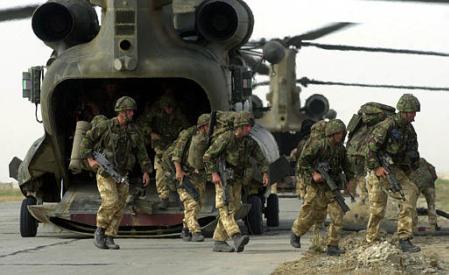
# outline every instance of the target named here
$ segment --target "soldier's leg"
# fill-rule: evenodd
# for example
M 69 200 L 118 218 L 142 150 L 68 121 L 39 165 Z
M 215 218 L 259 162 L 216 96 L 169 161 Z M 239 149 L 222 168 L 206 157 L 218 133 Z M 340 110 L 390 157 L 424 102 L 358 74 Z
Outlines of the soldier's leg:
M 121 220 L 123 216 L 124 208 L 126 204 L 126 199 L 128 195 L 129 190 L 129 186 L 125 184 L 117 184 L 117 193 L 118 197 L 117 204 L 115 208 L 115 212 L 114 212 L 110 227 L 106 230 L 106 235 L 109 236 L 116 236 L 118 232 L 118 230 Z
M 96 223 L 97 227 L 102 228 L 111 232 L 111 226 L 112 220 L 116 211 L 117 204 L 119 199 L 117 189 L 117 183 L 110 177 L 104 177 L 98 173 L 96 177 L 97 179 L 97 186 L 100 194 L 101 200 L 101 204 L 97 212 Z
M 232 205 L 234 213 L 237 213 L 242 206 L 242 181 L 244 180 L 239 178 L 234 181 L 232 185 L 232 193 L 233 203 Z
M 170 191 L 166 182 L 165 177 L 165 172 L 162 165 L 161 164 L 161 160 L 157 157 L 155 157 L 155 160 L 154 167 L 156 171 L 156 188 L 160 199 L 164 204 L 168 204 L 169 195 Z
M 433 228 L 437 229 L 437 219 L 435 203 L 435 188 L 431 187 L 430 187 L 422 189 L 422 193 L 426 199 L 428 210 L 428 219 L 429 223 Z
M 225 245 L 226 240 L 230 237 L 234 240 L 234 249 L 238 252 L 242 251 L 244 247 L 248 242 L 249 240 L 248 236 L 241 236 L 239 228 L 235 220 L 234 215 L 233 206 L 232 187 L 229 186 L 227 187 L 232 189 L 226 192 L 228 203 L 225 202 L 223 195 L 225 190 L 220 186 L 216 185 L 216 207 L 219 212 L 219 219 L 216 228 L 214 232 L 213 238 L 216 242 L 215 244 L 214 251 L 223 251 L 216 249 Z
M 398 226 L 397 231 L 400 239 L 411 239 L 413 236 L 413 218 L 416 214 L 416 205 L 418 194 L 418 189 L 416 185 L 407 177 L 403 171 L 399 169 L 395 171 L 395 175 L 402 187 L 406 200 L 402 201 L 399 196 L 394 196 L 399 202 L 399 206 L 400 210 L 398 220 Z
M 388 197 L 384 190 L 384 187 L 386 183 L 384 178 L 377 177 L 374 172 L 375 171 L 370 171 L 367 180 L 367 186 L 369 202 L 369 206 L 370 214 L 367 226 L 366 240 L 369 244 L 377 240 L 379 236 L 379 226 L 381 221 L 385 215 L 387 200 Z
M 310 184 L 306 186 L 306 191 L 303 204 L 297 218 L 294 222 L 291 230 L 293 234 L 299 237 L 303 235 L 309 230 L 311 226 L 317 222 L 317 217 L 322 217 L 322 212 L 326 212 L 327 205 L 324 200 L 324 193 L 316 188 L 314 185 Z
M 183 204 L 184 212 L 183 224 L 183 228 L 181 232 L 181 236 L 182 240 L 186 241 L 190 241 L 191 239 L 191 232 L 189 231 L 188 224 L 187 220 L 188 214 L 186 214 L 188 207 L 188 199 L 189 195 L 188 194 L 185 190 L 184 188 L 178 188 L 177 190 L 180 200 Z
M 332 199 L 328 205 L 328 211 L 331 222 L 328 229 L 327 245 L 330 246 L 336 246 L 338 247 L 344 214 L 341 208 L 336 201 Z M 331 193 L 327 195 L 331 196 Z

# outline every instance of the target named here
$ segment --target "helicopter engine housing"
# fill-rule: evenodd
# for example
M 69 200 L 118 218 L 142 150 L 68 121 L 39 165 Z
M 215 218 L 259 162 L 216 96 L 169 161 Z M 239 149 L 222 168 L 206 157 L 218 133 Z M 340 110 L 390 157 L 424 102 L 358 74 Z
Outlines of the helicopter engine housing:
M 86 1 L 53 0 L 43 4 L 37 8 L 33 14 L 32 21 L 32 29 L 36 36 L 52 48 L 60 52 L 75 45 L 85 43 L 90 41 L 99 33 L 99 24 L 97 15 L 93 7 Z

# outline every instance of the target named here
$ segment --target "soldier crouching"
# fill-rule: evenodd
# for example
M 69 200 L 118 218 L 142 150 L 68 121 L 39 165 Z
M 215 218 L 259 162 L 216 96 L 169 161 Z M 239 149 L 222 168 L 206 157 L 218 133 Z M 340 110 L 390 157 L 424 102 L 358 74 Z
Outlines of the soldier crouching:
M 87 132 L 81 144 L 81 153 L 83 158 L 87 159 L 89 166 L 97 170 L 96 180 L 101 199 L 101 204 L 98 210 L 96 221 L 97 228 L 94 235 L 95 240 L 94 243 L 98 248 L 105 249 L 119 249 L 120 247 L 114 242 L 113 237 L 117 235 L 120 222 L 123 215 L 123 209 L 126 203 L 129 187 L 127 184 L 117 182 L 109 175 L 100 166 L 93 156 L 94 152 L 94 148 L 97 148 L 114 167 L 116 171 L 122 176 L 126 177 L 135 165 L 136 157 L 139 162 L 143 173 L 143 182 L 146 187 L 149 183 L 149 174 L 152 170 L 152 166 L 146 151 L 142 136 L 137 128 L 132 123 L 134 113 L 137 108 L 136 102 L 130 97 L 125 96 L 118 99 L 115 105 L 115 109 L 117 116 L 100 124 Z

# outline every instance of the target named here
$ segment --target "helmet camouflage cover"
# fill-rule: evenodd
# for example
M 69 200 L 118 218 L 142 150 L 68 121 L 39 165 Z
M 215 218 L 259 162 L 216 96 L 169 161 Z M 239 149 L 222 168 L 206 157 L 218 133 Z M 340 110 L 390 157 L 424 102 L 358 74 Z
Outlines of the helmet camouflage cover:
M 240 127 L 245 125 L 249 125 L 253 126 L 255 122 L 254 121 L 254 117 L 252 113 L 245 111 L 241 111 L 243 112 L 238 113 L 234 121 L 234 126 L 235 128 Z
M 200 127 L 205 125 L 209 123 L 210 119 L 210 114 L 206 113 L 201 115 L 198 118 L 197 123 L 197 127 Z
M 166 95 L 162 95 L 159 101 L 159 103 L 161 108 L 168 107 L 174 107 L 175 103 L 174 99 L 171 97 Z
M 346 127 L 344 123 L 339 119 L 335 119 L 331 120 L 326 124 L 325 133 L 326 136 L 330 136 L 337 133 L 342 132 L 346 132 Z
M 122 96 L 124 97 L 120 97 L 116 102 L 115 107 L 115 111 L 118 112 L 124 111 L 127 110 L 137 110 L 137 106 L 136 101 L 132 98 L 128 96 Z
M 412 94 L 403 94 L 400 98 L 397 104 L 397 108 L 399 112 L 419 112 L 420 110 L 420 103 L 418 99 Z

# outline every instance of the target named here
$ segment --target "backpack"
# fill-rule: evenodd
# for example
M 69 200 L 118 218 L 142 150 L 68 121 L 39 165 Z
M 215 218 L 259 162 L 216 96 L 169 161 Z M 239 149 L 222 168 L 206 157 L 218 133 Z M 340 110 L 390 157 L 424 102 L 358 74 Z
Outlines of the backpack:
M 320 120 L 312 125 L 309 139 L 320 139 L 325 137 L 325 131 L 327 123 L 327 121 L 325 120 Z
M 373 102 L 368 102 L 360 107 L 357 113 L 353 115 L 349 123 L 347 128 L 348 132 L 348 140 L 346 146 L 347 151 L 348 155 L 352 155 L 365 156 L 367 148 L 366 144 L 371 133 L 374 128 L 373 126 L 386 119 L 386 118 L 395 114 L 395 108 L 381 103 Z

